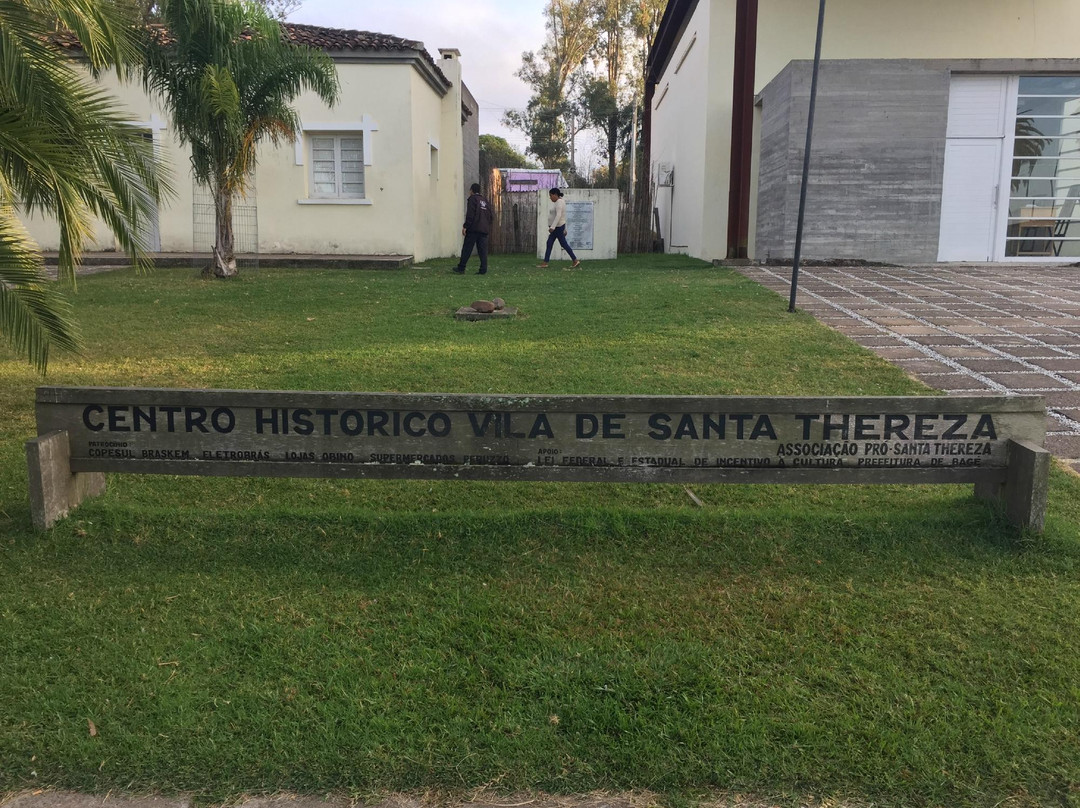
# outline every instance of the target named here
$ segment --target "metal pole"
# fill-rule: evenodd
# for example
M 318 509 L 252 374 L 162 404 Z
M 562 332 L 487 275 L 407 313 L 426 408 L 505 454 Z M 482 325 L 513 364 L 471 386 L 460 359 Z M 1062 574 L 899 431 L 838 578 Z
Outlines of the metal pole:
M 814 123 L 824 27 L 826 0 L 820 0 L 820 5 L 815 55 L 813 69 L 802 180 L 795 247 L 789 306 L 789 312 L 795 313 L 804 228 Z

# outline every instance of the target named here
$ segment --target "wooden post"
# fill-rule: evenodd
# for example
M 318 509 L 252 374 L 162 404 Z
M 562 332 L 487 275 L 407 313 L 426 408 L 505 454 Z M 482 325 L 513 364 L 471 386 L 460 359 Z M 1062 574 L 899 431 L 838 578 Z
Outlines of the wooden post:
M 1005 504 L 1007 517 L 1014 524 L 1041 534 L 1045 524 L 1051 458 L 1051 453 L 1031 442 L 1010 441 L 1007 481 L 1005 487 Z
M 64 431 L 53 431 L 27 442 L 26 447 L 29 478 L 29 489 L 33 526 L 39 530 L 47 530 L 87 498 L 103 494 L 106 487 L 106 479 L 104 473 L 72 473 L 70 466 L 70 450 L 68 433 Z
M 975 490 L 977 496 L 994 504 L 1004 507 L 1006 518 L 1015 526 L 1041 534 L 1044 530 L 1047 505 L 1051 453 L 1031 442 L 1010 440 L 1008 444 L 1008 464 L 1003 482 L 977 483 Z

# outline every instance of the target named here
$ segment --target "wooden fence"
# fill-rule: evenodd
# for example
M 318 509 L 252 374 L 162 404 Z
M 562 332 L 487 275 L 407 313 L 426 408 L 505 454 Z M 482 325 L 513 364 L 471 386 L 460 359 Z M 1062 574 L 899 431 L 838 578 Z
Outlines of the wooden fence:
M 538 195 L 536 191 L 512 192 L 505 189 L 501 172 L 495 168 L 485 179 L 484 194 L 492 205 L 494 221 L 489 241 L 489 251 L 493 254 L 534 253 L 537 246 L 537 234 L 536 230 Z M 625 192 L 620 195 L 618 250 L 620 254 L 653 252 L 660 236 L 655 233 L 653 223 L 654 189 L 649 188 L 638 193 L 632 201 Z

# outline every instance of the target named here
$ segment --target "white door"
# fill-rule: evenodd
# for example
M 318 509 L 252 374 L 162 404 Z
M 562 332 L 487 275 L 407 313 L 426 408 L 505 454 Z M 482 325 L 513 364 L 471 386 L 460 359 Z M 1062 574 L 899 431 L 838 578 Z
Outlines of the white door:
M 998 203 L 1002 159 L 1003 141 L 995 139 L 950 139 L 946 146 L 944 184 L 941 215 L 941 231 L 938 261 L 993 261 L 997 239 Z
M 954 75 L 951 82 L 948 125 L 944 171 L 938 260 L 984 262 L 995 259 L 1000 226 L 999 205 L 1002 186 L 1008 115 L 1009 78 L 1004 76 Z

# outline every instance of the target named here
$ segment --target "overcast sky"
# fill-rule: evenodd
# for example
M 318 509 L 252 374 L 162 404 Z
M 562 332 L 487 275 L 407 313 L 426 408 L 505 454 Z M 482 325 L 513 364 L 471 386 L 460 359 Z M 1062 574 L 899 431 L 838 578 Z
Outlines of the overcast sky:
M 464 81 L 479 102 L 481 133 L 503 135 L 521 152 L 528 141 L 521 132 L 507 130 L 500 122 L 506 108 L 524 108 L 530 95 L 529 89 L 513 74 L 520 68 L 522 51 L 542 49 L 545 38 L 543 11 L 545 0 L 304 0 L 303 5 L 288 18 L 292 21 L 330 27 L 371 31 L 424 42 L 428 51 L 437 59 L 439 48 L 456 48 L 461 51 Z

